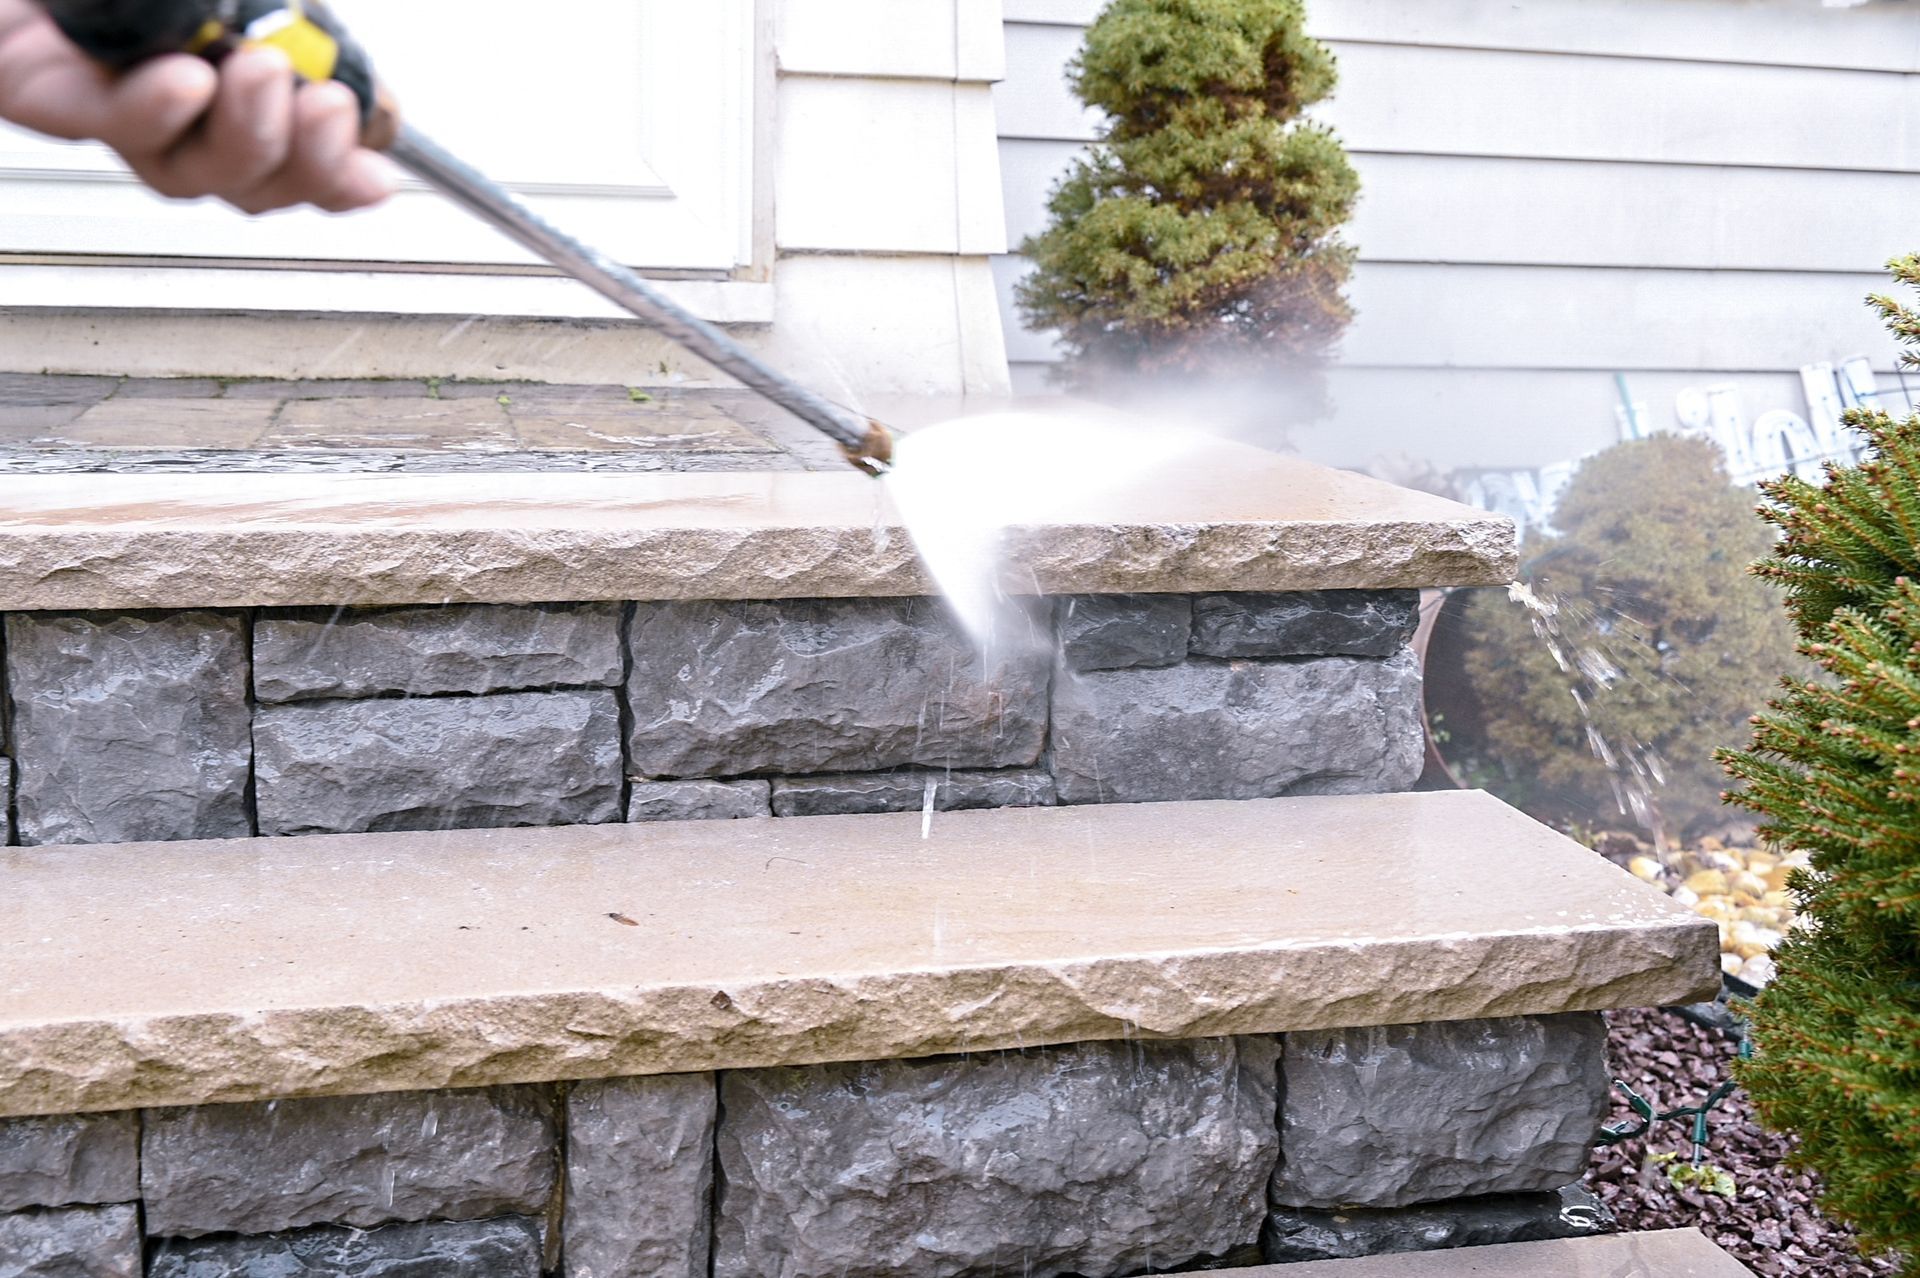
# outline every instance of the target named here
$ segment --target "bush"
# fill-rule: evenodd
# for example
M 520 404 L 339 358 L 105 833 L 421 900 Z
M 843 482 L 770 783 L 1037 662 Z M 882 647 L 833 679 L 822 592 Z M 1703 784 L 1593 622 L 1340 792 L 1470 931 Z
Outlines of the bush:
M 1791 883 L 1809 927 L 1794 930 L 1775 952 L 1778 974 L 1750 1011 L 1757 1056 L 1740 1071 L 1763 1122 L 1799 1135 L 1794 1160 L 1824 1176 L 1823 1209 L 1858 1228 L 1863 1247 L 1907 1250 L 1909 1274 L 1920 1273 L 1920 415 L 1898 423 L 1884 415 L 1856 411 L 1848 417 L 1872 445 L 1869 460 L 1855 468 L 1828 467 L 1824 487 L 1789 478 L 1764 486 L 1773 506 L 1763 513 L 1785 533 L 1772 557 L 1754 571 L 1782 588 L 1804 652 L 1826 672 L 1821 680 L 1788 680 L 1755 723 L 1751 750 L 1724 755 L 1727 771 L 1746 786 L 1729 798 L 1765 817 L 1764 836 L 1810 854 L 1813 869 Z M 1910 344 L 1920 342 L 1920 316 L 1877 297 L 1894 330 Z M 1920 258 L 1892 264 L 1908 283 L 1920 283 Z
M 1699 439 L 1660 436 L 1616 445 L 1581 465 L 1553 515 L 1560 533 L 1529 540 L 1522 577 L 1553 613 L 1530 612 L 1492 592 L 1482 592 L 1467 609 L 1466 667 L 1478 703 L 1491 787 L 1543 818 L 1607 824 L 1626 812 L 1659 836 L 1702 827 L 1725 816 L 1712 751 L 1738 742 L 1774 675 L 1792 660 L 1792 632 L 1764 589 L 1745 569 L 1772 544 L 1769 532 L 1752 517 L 1752 495 L 1728 484 L 1714 447 Z
M 1336 81 L 1334 55 L 1306 35 L 1300 0 L 1115 0 L 1091 27 L 1069 74 L 1079 98 L 1110 117 L 1102 140 L 1056 187 L 1050 199 L 1051 226 L 1020 247 L 1038 268 L 1017 291 L 1028 324 L 1058 331 L 1069 356 L 1062 374 L 1081 383 L 1111 372 L 1253 372 L 1315 361 L 1329 350 L 1352 316 L 1342 293 L 1354 256 L 1337 234 L 1357 198 L 1358 179 L 1329 130 L 1297 123 L 1303 109 L 1329 95 Z

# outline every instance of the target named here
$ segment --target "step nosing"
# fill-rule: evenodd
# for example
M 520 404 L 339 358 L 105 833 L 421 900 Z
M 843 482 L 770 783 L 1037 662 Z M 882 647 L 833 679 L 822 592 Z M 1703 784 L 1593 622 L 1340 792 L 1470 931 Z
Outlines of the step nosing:
M 934 592 L 881 485 L 849 469 L 833 472 L 304 474 L 257 475 L 237 490 L 230 474 L 0 475 L 0 603 L 13 610 L 276 607 L 921 595 Z M 1371 589 L 1506 584 L 1517 571 L 1516 528 L 1507 518 L 1244 445 L 1221 443 L 1162 475 L 1153 488 L 1012 520 L 1007 554 L 1037 591 L 1053 594 Z

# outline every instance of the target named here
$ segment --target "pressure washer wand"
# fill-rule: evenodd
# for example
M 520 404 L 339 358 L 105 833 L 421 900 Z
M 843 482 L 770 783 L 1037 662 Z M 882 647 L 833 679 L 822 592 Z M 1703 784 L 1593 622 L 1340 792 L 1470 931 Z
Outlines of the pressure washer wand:
M 585 284 L 664 335 L 835 440 L 855 465 L 878 474 L 889 462 L 892 440 L 883 426 L 837 406 L 771 368 L 730 336 L 649 287 L 635 272 L 553 226 L 508 191 L 409 125 L 402 124 L 386 153 L 400 165 L 572 277 Z
M 721 330 L 655 291 L 632 270 L 556 228 L 500 185 L 401 120 L 396 104 L 374 75 L 370 59 L 320 0 L 42 0 L 53 19 L 76 44 L 107 65 L 123 67 L 166 52 L 190 52 L 216 62 L 243 44 L 272 44 L 286 52 L 301 76 L 312 81 L 338 80 L 354 91 L 362 106 L 362 143 L 380 151 L 470 212 L 698 356 L 834 439 L 853 464 L 874 474 L 886 470 L 892 441 L 885 427 L 825 399 L 773 369 Z

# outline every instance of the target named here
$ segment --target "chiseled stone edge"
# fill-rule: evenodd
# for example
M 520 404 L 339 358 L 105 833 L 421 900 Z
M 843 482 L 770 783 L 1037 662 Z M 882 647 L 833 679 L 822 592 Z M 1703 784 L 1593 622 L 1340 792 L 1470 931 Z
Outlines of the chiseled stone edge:
M 933 592 L 902 529 L 878 532 L 869 524 L 838 527 L 455 529 L 387 524 L 358 527 L 320 525 L 229 529 L 0 528 L 0 611 L 340 605 L 367 607 L 415 604 L 900 596 Z M 1064 525 L 1016 529 L 1009 534 L 1010 561 L 1021 565 L 1018 588 L 1056 594 L 1375 589 L 1505 584 L 1517 571 L 1516 533 L 1512 522 L 1490 516 L 1481 519 Z
M 1684 1003 L 1708 996 L 1719 984 L 1717 931 L 1707 919 L 1674 916 L 1651 922 L 1436 938 L 1349 941 L 949 970 L 763 980 L 716 989 L 683 986 L 513 995 L 377 1007 L 325 1007 L 0 1027 L 0 1117 L 50 1113 L 920 1056 L 1127 1037 L 1190 1038 Z

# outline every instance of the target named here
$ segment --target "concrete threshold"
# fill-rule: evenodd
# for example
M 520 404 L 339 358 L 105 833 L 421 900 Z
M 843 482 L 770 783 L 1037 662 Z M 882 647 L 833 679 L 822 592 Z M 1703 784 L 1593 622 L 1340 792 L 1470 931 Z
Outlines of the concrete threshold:
M 1100 1039 L 1200 1037 L 1677 1003 L 1709 997 L 1719 984 L 1716 927 L 1582 847 L 1480 793 L 1442 793 L 1020 809 L 879 815 L 4 849 L 0 869 L 0 1116 L 945 1054 Z
M 1553 1240 L 1251 1268 L 1233 1271 L 1242 1278 L 1753 1278 L 1753 1272 L 1694 1229 L 1671 1230 Z
M 934 591 L 880 485 L 847 467 L 836 472 L 391 474 L 0 474 L 0 610 L 43 610 L 836 597 L 919 595 Z M 1220 442 L 1171 463 L 1148 490 L 1069 501 L 1008 533 L 1009 589 L 1037 594 L 1372 589 L 1505 584 L 1517 571 L 1512 521 L 1449 501 L 1238 444 Z

